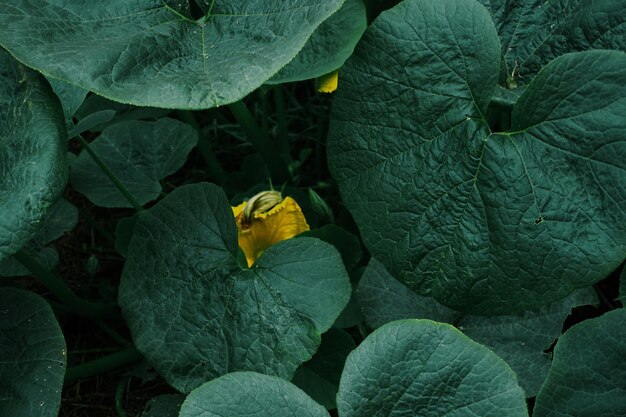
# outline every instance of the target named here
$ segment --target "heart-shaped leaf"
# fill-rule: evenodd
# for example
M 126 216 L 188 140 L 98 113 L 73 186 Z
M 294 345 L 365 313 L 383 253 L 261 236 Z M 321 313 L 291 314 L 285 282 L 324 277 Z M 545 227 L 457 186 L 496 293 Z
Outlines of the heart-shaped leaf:
M 559 339 L 554 351 L 554 361 L 547 378 L 536 399 L 533 417 L 567 416 L 588 417 L 609 417 L 626 415 L 626 366 L 624 360 L 626 356 L 626 325 L 626 310 L 619 309 L 607 313 L 598 318 L 587 320 L 572 327 Z
M 21 65 L 4 51 L 0 49 L 0 214 L 0 260 L 16 252 L 34 236 L 47 208 L 54 203 L 65 186 L 67 179 L 66 152 L 67 145 L 63 114 L 57 98 L 43 77 Z
M 304 45 L 317 26 L 337 10 L 342 5 L 342 0 L 287 0 L 276 2 L 261 0 L 214 0 L 204 17 L 196 21 L 183 10 L 160 0 L 115 0 L 95 4 L 74 0 L 59 3 L 41 0 L 33 1 L 13 1 L 1 0 L 0 5 L 0 43 L 21 61 L 51 77 L 67 81 L 113 100 L 140 105 L 170 108 L 205 109 L 237 101 L 261 85 L 291 60 Z
M 319 346 L 321 333 L 329 328 L 349 300 L 351 287 L 339 253 L 330 245 L 313 238 L 288 239 L 271 246 L 250 270 L 238 261 L 237 231 L 231 207 L 222 190 L 211 184 L 196 184 L 178 188 L 152 208 L 140 214 L 131 240 L 120 286 L 119 301 L 138 348 L 172 386 L 183 392 L 188 392 L 209 380 L 232 371 L 249 370 L 291 378 L 297 367 L 310 358 Z
M 514 82 L 528 83 L 539 70 L 551 60 L 565 53 L 593 49 L 607 49 L 626 50 L 626 3 L 620 0 L 574 1 L 554 1 L 526 0 L 510 2 L 487 0 L 479 0 L 491 13 L 501 41 L 506 73 L 509 83 Z
M 349 355 L 342 375 L 337 401 L 340 417 L 359 417 L 386 416 L 390 417 L 413 416 L 433 417 L 437 416 L 528 417 L 523 390 L 517 384 L 515 375 L 508 365 L 489 349 L 473 341 L 451 326 L 426 320 L 400 320 L 385 325 L 371 334 Z
M 196 145 L 198 138 L 197 131 L 190 126 L 175 119 L 163 118 L 154 122 L 144 121 L 132 121 L 117 123 L 106 128 L 99 137 L 89 144 L 91 148 L 141 205 L 157 198 L 162 190 L 160 180 L 174 173 L 184 165 L 188 154 Z M 96 163 L 89 153 L 83 150 L 71 166 L 70 182 L 73 188 L 82 193 L 93 203 L 102 207 L 133 207 L 130 203 Z
M 48 303 L 36 294 L 12 288 L 0 288 L 0 355 L 2 366 L 0 366 L 0 415 L 5 416 L 53 417 L 57 416 L 61 402 L 61 394 L 66 366 L 66 347 L 62 332 Z
M 267 82 L 273 84 L 306 80 L 320 77 L 340 68 L 353 51 L 356 44 L 367 27 L 366 9 L 362 0 L 345 0 L 341 8 L 319 26 L 296 57 Z
M 410 318 L 424 318 L 453 324 L 467 336 L 491 349 L 503 359 L 515 371 L 520 385 L 524 390 L 527 397 L 535 397 L 547 375 L 551 362 L 551 356 L 546 352 L 561 333 L 564 320 L 575 306 L 591 304 L 597 301 L 595 294 L 591 289 L 578 290 L 568 297 L 536 310 L 508 316 L 482 316 L 466 315 L 450 309 L 438 303 L 431 298 L 417 295 L 389 274 L 381 263 L 372 259 L 359 283 L 357 294 L 367 324 L 373 328 L 377 328 L 391 321 Z
M 181 409 L 180 417 L 247 417 L 251 416 L 260 417 L 329 417 L 328 412 L 294 385 L 280 378 L 252 372 L 235 372 L 221 377 L 205 384 L 195 390 L 187 397 Z
M 360 228 L 365 245 L 396 276 L 414 290 L 458 310 L 478 314 L 508 314 L 545 305 L 600 280 L 621 263 L 626 252 L 626 212 L 620 205 L 626 198 L 622 178 L 626 169 L 626 118 L 626 54 L 615 51 L 592 51 L 565 55 L 549 63 L 530 84 L 513 109 L 511 133 L 493 133 L 485 117 L 500 74 L 500 43 L 488 12 L 474 0 L 407 0 L 381 15 L 370 27 L 341 72 L 343 83 L 333 103 L 329 142 L 329 164 L 346 204 Z

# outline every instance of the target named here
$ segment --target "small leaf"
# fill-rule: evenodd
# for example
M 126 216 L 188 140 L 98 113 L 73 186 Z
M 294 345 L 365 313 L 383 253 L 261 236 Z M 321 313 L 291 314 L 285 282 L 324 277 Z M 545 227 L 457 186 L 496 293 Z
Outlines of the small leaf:
M 186 161 L 187 155 L 196 145 L 198 138 L 197 131 L 188 125 L 173 119 L 163 118 L 155 122 L 135 121 L 118 123 L 106 128 L 98 138 L 91 142 L 90 147 L 136 199 L 142 205 L 157 198 L 162 190 L 160 180 L 176 172 Z M 82 193 L 93 203 L 102 207 L 133 207 L 99 167 L 88 152 L 83 150 L 72 164 L 70 180 L 73 188 Z
M 439 416 L 524 417 L 528 416 L 523 390 L 518 386 L 515 375 L 508 365 L 487 348 L 473 341 L 451 326 L 426 320 L 402 320 L 386 324 L 368 336 L 348 357 L 341 379 L 337 401 L 340 417 L 403 416 Z
M 191 392 L 183 404 L 180 414 L 180 417 L 283 417 L 329 417 L 328 412 L 293 384 L 279 378 L 251 372 L 235 372 L 223 376 L 207 383 Z
M 312 357 L 320 342 L 320 334 L 328 330 L 350 298 L 350 282 L 338 252 L 330 245 L 314 238 L 287 239 L 270 247 L 250 270 L 238 261 L 237 231 L 232 210 L 222 190 L 211 184 L 195 184 L 178 188 L 154 206 L 140 214 L 133 233 L 119 289 L 119 301 L 137 347 L 169 383 L 181 392 L 188 392 L 209 380 L 233 371 L 248 370 L 291 378 L 297 367 Z
M 166 395 L 160 395 L 149 400 L 144 411 L 141 415 L 141 417 L 179 417 L 180 409 L 185 398 L 181 395 L 175 394 L 168 394 Z
M 51 309 L 47 302 L 36 294 L 11 288 L 0 288 L 0 356 L 2 363 L 0 372 L 0 416 L 56 417 L 61 403 L 61 394 L 66 366 L 66 345 L 61 330 Z
M 609 417 L 626 415 L 626 366 L 624 360 L 626 356 L 626 325 L 626 310 L 618 309 L 604 314 L 600 317 L 584 321 L 570 328 L 559 340 L 554 351 L 554 360 L 547 379 L 537 397 L 533 417 L 565 416 L 588 417 Z
M 88 90 L 86 90 L 68 83 L 52 78 L 48 79 L 48 80 L 53 90 L 61 102 L 63 110 L 65 116 L 66 126 L 68 130 L 74 126 L 73 117 L 75 113 L 81 105 L 88 94 Z
M 0 260 L 16 252 L 34 237 L 46 211 L 58 198 L 65 186 L 67 179 L 67 168 L 66 157 L 67 143 L 62 111 L 57 98 L 46 81 L 39 74 L 26 68 L 13 59 L 7 52 L 0 50 L 0 122 L 0 194 Z
M 343 330 L 333 328 L 322 336 L 322 342 L 319 349 L 311 360 L 302 365 L 296 372 L 291 382 L 300 388 L 318 403 L 330 410 L 336 408 L 336 396 L 342 371 L 348 354 L 355 348 L 355 344 L 351 336 Z

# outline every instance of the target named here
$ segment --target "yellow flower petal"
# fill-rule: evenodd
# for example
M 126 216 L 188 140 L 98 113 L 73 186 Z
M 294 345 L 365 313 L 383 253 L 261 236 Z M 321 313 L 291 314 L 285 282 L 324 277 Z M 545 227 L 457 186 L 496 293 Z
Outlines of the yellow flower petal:
M 246 219 L 244 213 L 246 202 L 232 208 L 238 229 L 238 244 L 245 253 L 248 266 L 252 266 L 268 247 L 278 242 L 292 237 L 310 229 L 301 209 L 294 199 L 287 197 L 266 212 L 254 212 L 250 220 Z
M 338 69 L 332 72 L 321 77 L 317 78 L 318 87 L 317 91 L 324 93 L 332 93 L 337 89 L 338 85 Z

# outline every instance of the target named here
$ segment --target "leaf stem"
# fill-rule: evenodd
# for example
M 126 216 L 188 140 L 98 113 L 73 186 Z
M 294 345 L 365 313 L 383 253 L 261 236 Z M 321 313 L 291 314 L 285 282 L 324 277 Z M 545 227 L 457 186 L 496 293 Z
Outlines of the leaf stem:
M 98 156 L 93 150 L 88 143 L 81 135 L 77 135 L 76 137 L 85 149 L 104 173 L 108 177 L 136 211 L 139 212 L 143 211 L 143 207 L 132 195 L 128 190 L 121 182 L 117 177 L 108 167 Z
M 255 149 L 263 158 L 267 164 L 274 182 L 279 183 L 291 180 L 291 176 L 287 167 L 279 152 L 276 152 L 267 133 L 257 123 L 244 102 L 241 100 L 228 105 L 229 109 L 233 114 L 242 129 Z
M 122 378 L 118 383 L 115 394 L 114 400 L 114 404 L 116 412 L 119 417 L 128 417 L 124 410 L 123 405 L 123 400 L 122 400 L 124 393 L 124 388 L 126 384 L 126 378 Z
M 117 315 L 117 306 L 108 304 L 91 302 L 78 297 L 55 272 L 49 271 L 33 257 L 23 250 L 21 250 L 13 255 L 21 264 L 32 272 L 34 276 L 64 304 L 70 311 L 81 316 L 94 319 L 102 319 Z
M 140 360 L 142 356 L 133 345 L 130 347 L 112 354 L 68 368 L 66 372 L 64 383 L 66 385 L 73 383 L 81 379 L 87 378 L 91 376 L 112 371 L 119 368 Z

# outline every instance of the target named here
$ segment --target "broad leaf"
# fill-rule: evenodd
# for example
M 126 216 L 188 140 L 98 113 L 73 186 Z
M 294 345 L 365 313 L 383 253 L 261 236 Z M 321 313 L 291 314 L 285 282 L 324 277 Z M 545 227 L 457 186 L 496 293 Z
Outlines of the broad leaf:
M 2 366 L 0 366 L 0 416 L 57 417 L 61 401 L 61 394 L 66 366 L 66 347 L 62 332 L 48 303 L 36 294 L 16 289 L 0 287 L 0 355 Z
M 362 0 L 345 0 L 341 8 L 319 26 L 296 57 L 267 82 L 273 84 L 306 80 L 320 77 L 341 67 L 354 50 L 354 48 L 367 26 L 366 10 Z
M 302 365 L 296 372 L 291 382 L 300 388 L 318 403 L 330 410 L 336 408 L 336 396 L 343 367 L 348 354 L 355 348 L 355 344 L 351 336 L 342 329 L 332 328 L 322 336 L 322 342 L 319 349 L 311 360 Z
M 620 309 L 606 313 L 601 317 L 584 321 L 570 328 L 559 340 L 554 351 L 554 361 L 547 379 L 537 397 L 533 417 L 561 416 L 592 417 L 609 417 L 626 415 L 626 365 L 624 361 L 626 354 L 626 325 L 626 310 Z
M 236 372 L 221 377 L 205 384 L 193 391 L 184 402 L 181 410 L 180 417 L 251 417 L 329 417 L 328 412 L 298 388 L 283 379 L 251 372 Z
M 121 281 L 119 301 L 137 347 L 171 385 L 183 392 L 188 392 L 206 381 L 232 371 L 249 370 L 291 378 L 297 367 L 310 358 L 319 346 L 321 333 L 329 328 L 350 299 L 350 284 L 339 254 L 331 245 L 312 238 L 290 239 L 271 246 L 250 270 L 238 262 L 237 231 L 231 208 L 223 192 L 212 184 L 197 184 L 178 188 L 152 208 L 140 214 L 133 233 Z
M 619 205 L 626 197 L 623 178 L 626 167 L 626 120 L 626 54 L 612 50 L 568 54 L 553 61 L 532 81 L 513 109 L 511 133 L 492 133 L 485 116 L 500 73 L 500 43 L 488 12 L 473 0 L 408 0 L 383 14 L 372 24 L 342 70 L 343 83 L 333 103 L 329 142 L 329 164 L 346 204 L 360 228 L 365 245 L 392 273 L 414 290 L 458 310 L 479 314 L 508 314 L 545 305 L 600 280 L 621 263 L 626 252 L 626 212 Z
M 391 417 L 412 416 L 434 417 L 444 415 L 494 417 L 528 417 L 523 390 L 517 384 L 515 375 L 508 365 L 487 348 L 471 340 L 450 325 L 437 323 L 427 320 L 402 320 L 387 324 L 372 333 L 349 355 L 342 375 L 337 401 L 340 417 L 362 417 L 385 416 Z
M 41 223 L 39 229 L 31 241 L 26 244 L 22 249 L 26 251 L 48 270 L 53 269 L 57 265 L 59 258 L 58 254 L 55 249 L 45 246 L 49 243 L 59 238 L 65 233 L 71 230 L 76 226 L 78 219 L 78 211 L 76 207 L 64 199 L 60 199 L 47 210 Z M 31 271 L 25 267 L 12 256 L 0 261 L 0 276 L 10 277 L 19 276 L 30 275 Z
M 142 205 L 159 197 L 162 190 L 160 180 L 176 172 L 186 161 L 188 153 L 195 147 L 198 139 L 197 131 L 188 125 L 173 119 L 163 118 L 154 122 L 142 121 L 134 121 L 118 123 L 106 128 L 98 138 L 90 143 L 90 147 L 124 185 L 137 201 Z M 72 164 L 70 180 L 73 188 L 82 193 L 93 203 L 102 207 L 133 207 L 96 163 L 89 153 L 84 149 Z
M 377 328 L 391 321 L 410 318 L 425 318 L 453 324 L 466 335 L 474 340 L 487 346 L 507 362 L 517 375 L 520 385 L 524 390 L 527 397 L 535 397 L 548 373 L 551 361 L 550 355 L 545 353 L 560 334 L 564 321 L 573 307 L 597 302 L 591 289 L 580 290 L 568 297 L 540 309 L 509 316 L 478 316 L 466 315 L 447 308 L 430 298 L 417 295 L 390 275 L 378 261 L 372 259 L 359 283 L 357 294 L 366 322 L 373 328 Z
M 196 21 L 185 15 L 186 11 L 159 0 L 115 0 L 94 4 L 76 0 L 64 1 L 15 1 L 1 0 L 0 5 L 0 43 L 21 61 L 51 77 L 67 81 L 113 100 L 140 105 L 171 108 L 204 109 L 237 101 L 261 85 L 291 60 L 304 45 L 317 26 L 341 6 L 342 0 L 288 0 L 277 2 L 261 0 L 214 0 L 206 16 Z
M 565 53 L 593 49 L 611 49 L 626 50 L 626 3 L 618 0 L 597 0 L 593 1 L 573 0 L 522 0 L 504 2 L 500 0 L 478 0 L 488 8 L 494 20 L 501 41 L 508 82 L 528 83 L 541 68 L 553 59 Z
M 63 114 L 57 98 L 44 78 L 21 65 L 4 51 L 0 49 L 0 260 L 16 252 L 34 236 L 47 209 L 58 197 L 65 186 L 67 180 L 66 151 L 67 145 Z

